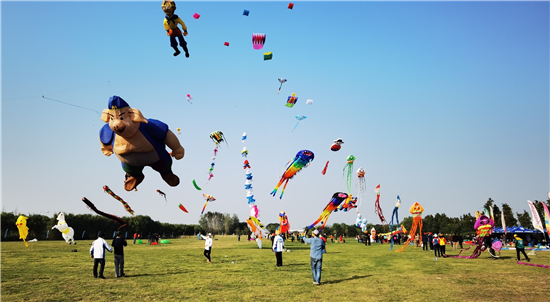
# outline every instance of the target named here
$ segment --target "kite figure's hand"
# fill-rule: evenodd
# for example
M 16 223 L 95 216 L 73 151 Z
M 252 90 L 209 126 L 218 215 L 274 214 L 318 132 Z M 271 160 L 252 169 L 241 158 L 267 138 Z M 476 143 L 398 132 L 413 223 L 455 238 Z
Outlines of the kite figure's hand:
M 184 31 L 183 36 L 187 36 L 188 34 L 188 32 L 186 31 Z
M 181 147 L 174 150 L 172 150 L 171 155 L 177 160 L 178 160 L 184 157 L 184 149 L 185 148 Z
M 55 225 L 51 228 L 52 230 L 56 228 L 56 225 Z
M 101 150 L 104 155 L 109 156 L 113 154 L 113 150 L 112 145 L 104 145 L 102 144 Z

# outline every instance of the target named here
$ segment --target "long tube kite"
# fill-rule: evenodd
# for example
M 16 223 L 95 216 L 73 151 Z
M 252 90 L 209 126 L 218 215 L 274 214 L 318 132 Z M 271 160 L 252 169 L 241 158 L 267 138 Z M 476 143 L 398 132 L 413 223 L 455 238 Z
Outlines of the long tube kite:
M 325 175 L 328 167 L 329 161 L 327 161 L 324 168 L 323 169 L 321 173 L 323 174 L 321 175 Z
M 383 225 L 386 224 L 386 225 L 388 224 L 384 216 L 379 202 L 380 196 L 380 183 L 375 189 L 375 190 L 377 197 L 375 203 L 375 211 L 378 216 L 380 219 Z
M 103 212 L 96 208 L 96 206 L 90 201 L 85 197 L 83 197 L 82 201 L 92 210 L 96 213 L 102 216 L 110 219 L 121 224 L 121 225 L 118 229 L 122 228 L 122 227 L 126 226 L 126 222 L 122 219 L 114 215 Z
M 412 214 L 413 218 L 413 223 L 411 229 L 409 233 L 410 237 L 408 239 L 401 248 L 395 252 L 401 252 L 405 250 L 408 246 L 409 245 L 411 240 L 414 240 L 417 231 L 418 229 L 418 234 L 422 234 L 422 228 L 423 224 L 422 219 L 422 214 L 424 210 L 422 206 L 417 202 L 416 201 L 410 209 L 410 213 Z
M 122 203 L 125 208 L 125 210 L 133 216 L 134 216 L 134 212 L 131 208 L 122 198 L 117 195 L 106 185 L 103 188 L 105 193 L 106 192 L 114 198 Z
M 393 238 L 393 223 L 394 215 L 396 218 L 396 225 L 399 225 L 398 212 L 398 210 L 401 204 L 401 201 L 399 195 L 397 197 L 396 204 L 393 210 L 391 220 L 389 225 L 390 227 L 390 232 L 391 242 L 390 249 L 388 250 L 392 250 L 394 241 Z
M 289 180 L 293 178 L 301 169 L 307 167 L 313 161 L 314 157 L 314 153 L 308 150 L 301 150 L 296 154 L 295 158 L 287 163 L 286 169 L 283 174 L 279 182 L 274 189 L 270 194 L 273 196 L 275 196 L 278 189 L 283 182 L 285 183 L 281 192 L 280 199 L 282 199 L 284 192 Z
M 356 199 L 346 193 L 341 192 L 337 192 L 333 194 L 333 195 L 329 203 L 328 203 L 319 217 L 314 223 L 307 227 L 309 229 L 314 228 L 318 223 L 322 223 L 320 229 L 321 231 L 325 226 L 331 213 L 340 210 L 346 211 L 351 208 L 355 207 Z
M 550 212 L 548 208 L 545 203 L 542 203 L 544 208 L 544 215 L 546 230 L 548 235 L 550 236 Z

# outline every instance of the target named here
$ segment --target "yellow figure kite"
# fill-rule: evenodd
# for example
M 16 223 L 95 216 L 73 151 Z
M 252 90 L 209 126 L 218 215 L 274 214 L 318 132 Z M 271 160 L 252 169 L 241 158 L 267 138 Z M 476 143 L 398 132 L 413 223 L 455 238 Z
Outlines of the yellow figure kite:
M 26 225 L 28 217 L 26 217 L 22 215 L 20 215 L 17 220 L 16 223 L 17 228 L 18 226 L 19 231 L 20 239 L 23 239 L 25 246 L 28 247 L 28 243 L 27 243 L 26 239 L 28 235 L 28 228 Z

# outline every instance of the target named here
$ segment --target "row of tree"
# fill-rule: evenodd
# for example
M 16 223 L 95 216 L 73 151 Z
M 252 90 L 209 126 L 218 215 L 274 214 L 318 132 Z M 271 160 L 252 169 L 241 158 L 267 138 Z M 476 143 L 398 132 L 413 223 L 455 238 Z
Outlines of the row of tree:
M 178 237 L 182 235 L 195 235 L 199 233 L 228 234 L 234 234 L 245 235 L 250 233 L 246 222 L 240 222 L 238 216 L 216 212 L 208 212 L 201 216 L 198 225 L 173 224 L 154 221 L 148 216 L 140 215 L 133 217 L 122 217 L 128 224 L 120 230 L 128 237 L 133 237 L 134 233 L 140 234 L 141 238 L 146 238 L 151 233 L 157 233 L 163 237 Z M 97 233 L 102 232 L 109 238 L 121 226 L 117 223 L 102 216 L 87 214 L 73 214 L 65 213 L 65 220 L 75 231 L 74 240 L 93 239 L 97 238 Z M 448 217 L 444 214 L 438 214 L 423 216 L 423 232 L 450 234 L 475 235 L 473 227 L 477 218 L 471 214 L 465 214 L 460 217 Z M 58 240 L 63 238 L 60 231 L 50 229 L 58 223 L 56 213 L 52 217 L 36 214 L 24 215 L 29 218 L 26 223 L 29 228 L 28 239 L 36 238 L 40 240 L 49 239 Z M 526 211 L 517 214 L 517 219 L 508 203 L 502 204 L 502 211 L 490 197 L 483 207 L 493 209 L 496 225 L 500 226 L 503 215 L 507 227 L 520 225 L 533 230 L 531 215 Z M 1 240 L 19 240 L 19 234 L 15 224 L 19 213 L 1 212 Z M 344 235 L 348 237 L 354 237 L 361 233 L 360 229 L 353 225 L 335 223 L 324 228 L 323 234 Z M 387 225 L 369 223 L 367 226 L 370 231 L 373 227 L 378 233 L 390 232 Z M 535 200 L 534 204 L 542 221 L 544 221 L 544 215 L 543 202 Z M 413 218 L 409 216 L 403 219 L 401 223 L 407 230 L 411 229 Z M 279 223 L 270 223 L 265 228 L 273 234 Z M 550 199 L 545 202 L 550 209 Z

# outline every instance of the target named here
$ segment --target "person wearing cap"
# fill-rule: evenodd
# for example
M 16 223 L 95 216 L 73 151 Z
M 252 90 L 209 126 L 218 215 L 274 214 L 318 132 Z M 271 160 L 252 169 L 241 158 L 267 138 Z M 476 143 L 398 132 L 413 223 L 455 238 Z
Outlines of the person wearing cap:
M 440 245 L 439 241 L 438 236 L 439 235 L 435 234 L 433 236 L 433 248 L 435 257 L 441 257 L 440 252 Z
M 276 266 L 278 267 L 283 266 L 282 257 L 282 253 L 284 249 L 284 241 L 282 237 L 280 235 L 280 231 L 278 230 L 277 229 L 275 233 L 276 235 L 273 240 L 273 242 L 272 251 L 275 252 L 276 260 Z
M 520 261 L 521 260 L 520 256 L 520 252 L 523 253 L 524 256 L 529 263 L 531 261 L 525 252 L 525 247 L 523 239 L 516 234 L 514 234 L 514 241 L 516 249 L 517 256 L 516 261 Z
M 90 256 L 94 261 L 93 272 L 94 278 L 98 277 L 102 279 L 106 279 L 103 274 L 105 265 L 105 249 L 112 253 L 112 248 L 104 239 L 104 235 L 100 232 L 98 235 L 98 239 L 93 242 L 90 251 Z M 99 274 L 98 273 L 98 264 L 100 265 Z
M 314 229 L 313 233 L 313 238 L 306 238 L 305 235 L 303 239 L 305 243 L 311 244 L 310 254 L 311 262 L 311 266 L 313 278 L 313 284 L 319 285 L 321 281 L 322 261 L 323 252 L 325 249 L 325 242 L 318 237 L 319 231 Z
M 205 241 L 205 246 L 204 255 L 207 259 L 207 263 L 211 263 L 211 259 L 210 257 L 212 246 L 212 236 L 209 232 L 207 236 L 203 236 L 201 233 L 202 240 L 203 238 Z
M 127 246 L 127 242 L 126 239 L 121 237 L 121 232 L 117 230 L 116 234 L 116 238 L 113 239 L 112 244 L 111 244 L 114 250 L 114 254 L 115 274 L 116 278 L 122 277 L 125 276 L 124 269 L 124 246 Z

